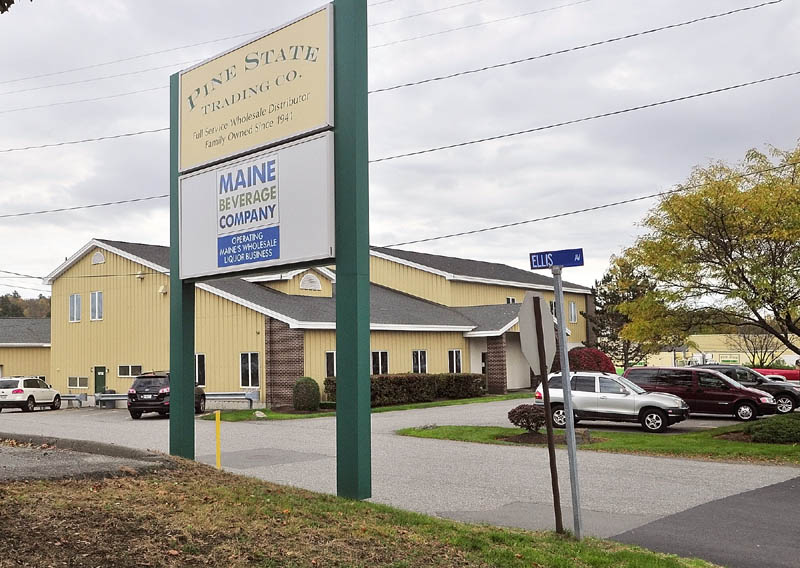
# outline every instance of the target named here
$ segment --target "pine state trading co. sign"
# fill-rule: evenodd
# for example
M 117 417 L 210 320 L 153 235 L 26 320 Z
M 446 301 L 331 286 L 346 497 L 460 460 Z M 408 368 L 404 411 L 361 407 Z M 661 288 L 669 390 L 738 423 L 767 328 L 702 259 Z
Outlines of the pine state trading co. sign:
M 180 172 L 189 172 L 180 179 L 181 256 L 181 279 L 334 257 L 333 229 L 333 144 L 332 125 L 332 9 L 329 5 L 286 26 L 180 74 Z

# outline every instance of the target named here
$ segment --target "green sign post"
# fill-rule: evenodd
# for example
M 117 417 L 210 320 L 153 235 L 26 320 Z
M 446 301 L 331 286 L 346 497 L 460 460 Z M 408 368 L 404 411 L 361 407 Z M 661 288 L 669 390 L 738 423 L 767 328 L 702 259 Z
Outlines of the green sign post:
M 365 0 L 336 0 L 333 4 L 333 86 L 335 204 L 335 259 L 337 271 L 336 301 L 337 385 L 337 491 L 340 496 L 356 499 L 371 497 L 370 354 L 368 158 L 367 47 L 367 6 Z M 195 458 L 194 397 L 195 278 L 181 279 L 181 232 L 180 190 L 182 167 L 187 170 L 230 158 L 221 154 L 183 154 L 193 138 L 204 139 L 205 128 L 192 131 L 181 140 L 181 74 L 171 75 L 170 172 L 170 231 L 170 369 L 171 375 L 170 454 L 191 459 Z M 229 67 L 214 76 L 212 81 L 190 90 L 190 108 L 198 108 L 194 99 L 237 77 L 236 50 L 227 54 Z M 250 52 L 244 60 L 244 71 L 259 60 Z M 281 265 L 282 270 L 313 265 L 309 262 L 292 263 Z M 319 52 L 308 47 L 305 60 L 315 62 Z M 313 127 L 304 133 L 320 132 L 319 123 L 312 120 Z M 243 152 L 257 151 L 259 143 L 255 142 Z M 302 77 L 290 71 L 282 80 Z M 324 168 L 325 164 L 308 163 L 309 167 Z M 206 108 L 223 108 L 219 102 Z M 240 275 L 260 272 L 255 269 Z
M 369 254 L 369 210 L 367 56 L 367 9 L 365 0 L 335 0 L 334 5 L 334 134 L 336 200 L 335 209 L 336 266 L 337 270 L 336 299 L 337 405 L 337 495 L 355 499 L 365 499 L 371 497 L 370 352 Z

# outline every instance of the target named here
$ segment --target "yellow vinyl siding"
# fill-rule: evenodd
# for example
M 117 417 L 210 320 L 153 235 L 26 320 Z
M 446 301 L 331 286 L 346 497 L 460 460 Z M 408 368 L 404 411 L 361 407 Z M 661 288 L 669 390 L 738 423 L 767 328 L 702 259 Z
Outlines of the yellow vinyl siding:
M 169 277 L 107 251 L 102 251 L 106 263 L 91 265 L 91 257 L 97 249 L 93 249 L 53 282 L 51 308 L 51 341 L 53 386 L 64 392 L 83 392 L 94 393 L 94 366 L 106 366 L 106 387 L 125 393 L 131 384 L 131 377 L 118 378 L 118 365 L 141 364 L 144 370 L 167 370 L 169 362 L 169 295 L 158 292 L 162 286 L 168 291 Z M 103 320 L 90 321 L 90 295 L 92 291 L 103 291 Z M 79 322 L 69 322 L 69 296 L 75 293 L 81 294 L 81 318 Z M 89 389 L 67 389 L 69 376 L 89 377 Z
M 410 373 L 412 368 L 412 350 L 427 350 L 427 363 L 428 373 L 445 373 L 449 371 L 448 354 L 449 349 L 460 349 L 462 353 L 462 372 L 466 373 L 470 372 L 470 355 L 467 339 L 459 332 L 416 332 L 394 331 L 372 331 L 370 335 L 371 351 L 388 351 L 389 373 Z M 304 348 L 305 352 L 305 375 L 313 378 L 319 382 L 322 390 L 326 371 L 325 352 L 335 350 L 335 330 L 307 330 L 305 334 Z
M 246 352 L 258 352 L 259 372 L 259 390 L 263 401 L 265 391 L 265 317 L 261 314 L 198 288 L 196 292 L 195 333 L 195 352 L 205 354 L 205 365 L 206 387 L 209 392 L 225 392 L 241 390 L 240 373 L 240 354 Z
M 372 283 L 387 287 L 414 296 L 444 305 L 450 305 L 450 283 L 444 277 L 380 258 L 371 255 L 370 260 L 370 279 Z
M 3 376 L 45 376 L 48 383 L 52 380 L 50 372 L 50 347 L 0 347 L 0 366 Z
M 293 295 L 320 297 L 332 297 L 333 290 L 332 283 L 329 279 L 319 272 L 315 270 L 306 270 L 289 280 L 273 281 L 265 282 L 264 285 L 275 290 L 286 294 Z M 321 287 L 320 291 L 301 289 L 300 284 L 304 276 L 309 273 L 314 274 L 320 281 Z

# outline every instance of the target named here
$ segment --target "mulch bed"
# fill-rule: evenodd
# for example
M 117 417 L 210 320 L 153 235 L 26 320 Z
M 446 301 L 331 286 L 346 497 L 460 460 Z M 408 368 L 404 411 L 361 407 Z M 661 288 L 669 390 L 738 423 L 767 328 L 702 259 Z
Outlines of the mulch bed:
M 547 436 L 545 431 L 540 432 L 528 432 L 513 436 L 498 438 L 498 440 L 520 444 L 535 445 L 547 445 Z M 593 437 L 589 431 L 585 429 L 576 429 L 576 440 L 578 445 L 584 445 L 604 441 L 602 438 Z M 554 440 L 555 444 L 562 445 L 566 445 L 566 435 L 564 431 L 554 431 Z
M 731 441 L 744 442 L 752 442 L 752 436 L 749 434 L 739 431 L 741 432 L 732 432 L 721 434 L 714 437 L 717 438 Z

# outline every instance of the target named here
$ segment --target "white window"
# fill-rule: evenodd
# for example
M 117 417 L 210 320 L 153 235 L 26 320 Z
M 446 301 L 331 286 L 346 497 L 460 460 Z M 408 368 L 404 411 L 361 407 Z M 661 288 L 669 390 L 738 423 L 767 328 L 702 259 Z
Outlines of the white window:
M 448 350 L 449 370 L 450 373 L 462 373 L 462 363 L 461 350 L 459 349 Z
M 372 375 L 384 374 L 388 373 L 388 351 L 372 351 Z
M 118 377 L 134 377 L 142 374 L 142 365 L 118 365 Z
M 69 301 L 69 322 L 79 322 L 81 315 L 81 294 L 71 294 Z
M 88 388 L 88 377 L 82 377 L 72 376 L 68 378 L 68 388 L 73 389 L 79 388 L 82 389 Z
M 569 305 L 569 323 L 577 323 L 578 319 L 578 312 L 576 302 L 570 300 Z
M 240 353 L 240 385 L 244 388 L 257 388 L 259 385 L 259 369 L 258 352 Z
M 103 291 L 93 291 L 90 295 L 90 320 L 103 320 Z
M 428 372 L 427 369 L 427 350 L 412 350 L 412 373 L 420 373 L 424 374 Z
M 336 376 L 336 351 L 329 351 L 325 353 L 326 369 L 326 378 Z
M 102 252 L 98 251 L 93 254 L 93 255 L 91 259 L 91 263 L 92 265 L 105 263 L 105 258 Z
M 515 304 L 516 302 L 516 298 L 512 297 L 506 297 L 506 303 L 509 304 Z
M 195 356 L 195 381 L 198 386 L 206 386 L 205 369 L 205 361 L 206 357 L 205 354 L 197 353 Z

